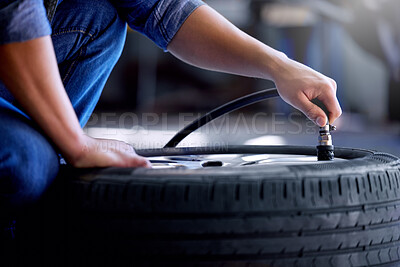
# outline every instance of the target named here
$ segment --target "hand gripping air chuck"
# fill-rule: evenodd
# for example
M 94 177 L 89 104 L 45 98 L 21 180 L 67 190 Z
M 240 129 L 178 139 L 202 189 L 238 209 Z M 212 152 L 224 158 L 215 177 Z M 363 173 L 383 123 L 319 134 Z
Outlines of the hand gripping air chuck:
M 334 159 L 334 147 L 332 143 L 332 137 L 330 133 L 330 132 L 336 130 L 336 127 L 332 125 L 327 124 L 326 126 L 320 127 L 319 132 L 317 151 L 317 155 L 318 161 L 330 161 Z
M 216 108 L 195 120 L 191 123 L 187 125 L 176 134 L 171 139 L 164 147 L 165 148 L 176 147 L 184 138 L 197 129 L 203 126 L 217 118 L 238 109 L 270 98 L 274 98 L 279 96 L 277 88 L 272 88 L 253 93 L 234 100 L 221 106 Z M 328 161 L 334 159 L 334 147 L 332 144 L 332 138 L 329 132 L 336 129 L 336 127 L 328 124 L 323 127 L 320 127 L 319 134 L 319 140 L 317 148 L 318 161 Z

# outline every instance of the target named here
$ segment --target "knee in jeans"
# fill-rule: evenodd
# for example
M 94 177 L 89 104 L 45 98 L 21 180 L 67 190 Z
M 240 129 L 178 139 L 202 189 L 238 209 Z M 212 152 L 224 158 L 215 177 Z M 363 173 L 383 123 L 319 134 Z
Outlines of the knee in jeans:
M 52 36 L 59 64 L 65 63 L 69 66 L 69 60 L 75 60 L 84 50 L 86 54 L 85 57 L 93 59 L 101 57 L 105 66 L 114 65 L 121 54 L 126 34 L 126 24 L 119 16 L 116 8 L 111 4 L 109 0 L 98 0 L 94 1 L 80 0 L 64 0 L 58 7 L 54 18 L 52 22 L 53 31 Z
M 102 50 L 107 47 L 111 48 L 116 46 L 121 46 L 124 40 L 126 32 L 126 23 L 119 17 L 117 9 L 111 4 L 109 0 L 98 0 L 94 1 L 80 0 L 64 0 L 57 9 L 58 10 L 53 21 L 53 31 L 63 31 L 72 27 L 82 29 L 86 32 L 88 32 L 93 39 L 97 39 L 101 38 L 102 45 Z
M 2 151 L 3 157 L 0 164 L 0 196 L 5 202 L 12 206 L 16 205 L 17 206 L 31 203 L 39 199 L 49 185 L 56 176 L 58 172 L 58 158 L 54 151 L 47 151 L 43 149 L 40 151 L 37 150 L 37 146 L 32 145 L 34 149 L 19 147 L 17 149 L 10 151 Z
M 98 2 L 97 10 L 98 10 L 94 16 L 99 17 L 98 12 L 102 13 L 101 20 L 102 18 L 102 31 L 103 39 L 105 43 L 103 48 L 113 54 L 112 58 L 119 58 L 122 51 L 125 40 L 127 27 L 126 22 L 121 19 L 118 14 L 117 10 L 108 0 L 102 0 Z

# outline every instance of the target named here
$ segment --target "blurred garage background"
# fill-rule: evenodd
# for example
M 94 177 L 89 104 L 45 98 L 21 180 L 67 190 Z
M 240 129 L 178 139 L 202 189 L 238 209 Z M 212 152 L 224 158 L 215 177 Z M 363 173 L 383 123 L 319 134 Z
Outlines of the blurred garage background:
M 338 96 L 344 112 L 341 118 L 335 123 L 339 129 L 333 135 L 334 145 L 339 146 L 375 149 L 400 156 L 400 0 L 295 0 L 279 1 L 257 0 L 208 0 L 207 4 L 213 7 L 241 29 L 265 43 L 285 53 L 289 56 L 335 79 L 338 85 Z M 91 136 L 125 140 L 137 148 L 162 147 L 176 131 L 202 114 L 237 97 L 274 86 L 272 82 L 201 70 L 181 62 L 168 53 L 163 52 L 149 40 L 135 32 L 129 30 L 123 53 L 106 86 L 100 101 L 85 130 Z M 302 145 L 316 145 L 318 128 L 301 114 L 279 99 L 272 99 L 246 108 L 223 117 L 202 128 L 183 141 L 182 146 L 193 146 L 240 144 L 277 145 L 281 144 Z

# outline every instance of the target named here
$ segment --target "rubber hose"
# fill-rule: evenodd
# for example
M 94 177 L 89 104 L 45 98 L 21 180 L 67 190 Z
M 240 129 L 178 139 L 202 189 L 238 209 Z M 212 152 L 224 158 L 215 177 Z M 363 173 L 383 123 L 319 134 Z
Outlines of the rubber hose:
M 176 134 L 163 148 L 175 147 L 186 137 L 194 131 L 215 119 L 221 116 L 229 113 L 236 110 L 255 103 L 260 102 L 267 99 L 277 97 L 279 96 L 278 92 L 276 88 L 270 88 L 253 93 L 239 98 L 234 100 L 214 109 L 203 116 L 197 119 L 185 127 Z

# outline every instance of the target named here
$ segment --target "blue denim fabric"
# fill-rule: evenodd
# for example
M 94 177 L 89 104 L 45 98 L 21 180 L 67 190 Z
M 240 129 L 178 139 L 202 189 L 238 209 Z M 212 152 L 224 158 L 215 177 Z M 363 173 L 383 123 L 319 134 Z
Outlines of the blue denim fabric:
M 95 12 L 100 10 L 100 14 L 114 12 L 116 7 L 120 18 L 128 22 L 130 27 L 149 37 L 160 47 L 165 50 L 173 37 L 186 19 L 196 8 L 204 3 L 200 0 L 114 0 L 104 1 L 88 0 L 84 3 L 80 1 L 59 0 L 56 15 L 52 22 L 53 31 L 57 29 L 52 35 L 56 53 L 62 78 L 82 126 L 86 123 L 95 105 L 84 106 L 84 103 L 90 102 L 92 96 L 96 103 L 100 93 L 99 89 L 103 87 L 105 80 L 101 79 L 93 81 L 87 78 L 86 85 L 82 86 L 82 77 L 90 77 L 94 75 L 89 72 L 98 71 L 99 65 L 104 65 L 107 70 L 103 72 L 101 68 L 98 74 L 102 76 L 108 76 L 110 63 L 93 60 L 91 63 L 98 62 L 93 65 L 83 67 L 87 72 L 76 71 L 75 77 L 71 77 L 73 68 L 78 68 L 82 58 L 90 55 L 79 54 L 87 51 L 87 47 L 83 45 L 98 34 L 93 25 L 100 21 L 101 17 L 93 18 Z M 23 41 L 49 34 L 48 23 L 42 0 L 0 0 L 0 44 Z M 16 103 L 13 97 L 0 80 L 0 97 L 11 103 Z M 80 34 L 78 43 L 74 43 L 74 38 L 66 39 L 60 33 L 66 33 L 67 29 L 70 33 Z M 103 42 L 103 47 L 97 48 L 107 50 L 112 49 L 116 42 Z M 72 15 L 65 14 L 66 9 L 73 9 L 79 18 L 75 19 Z M 25 15 L 27 19 L 18 24 L 20 17 Z M 97 88 L 97 93 L 90 92 L 90 88 Z M 54 41 L 62 38 L 65 40 L 57 43 Z M 104 27 L 104 20 L 97 26 Z M 89 88 L 84 93 L 80 88 Z M 66 70 L 68 63 L 72 69 Z M 82 94 L 74 93 L 77 89 Z M 13 29 L 15 33 L 9 32 L 9 29 Z M 113 56 L 109 60 L 114 61 Z M 60 13 L 64 14 L 62 19 Z M 68 62 L 75 60 L 72 64 Z M 91 32 L 88 32 L 89 27 Z
M 52 38 L 62 81 L 82 127 L 86 124 L 100 96 L 105 83 L 111 71 L 121 54 L 125 39 L 126 31 L 126 26 L 125 22 L 121 20 L 115 8 L 109 1 L 105 0 L 88 1 L 86 0 L 64 0 L 58 7 L 52 23 Z M 22 109 L 11 94 L 0 81 L 0 97 L 4 100 L 13 105 L 17 112 L 26 116 Z
M 0 129 L 0 209 L 3 215 L 5 210 L 15 207 L 20 207 L 38 199 L 53 180 L 57 174 L 59 166 L 59 162 L 57 154 L 51 144 L 29 119 L 9 107 L 4 100 L 0 102 L 0 119 L 1 117 Z
M 15 1 L 9 0 L 0 0 L 0 45 L 13 42 L 20 42 L 29 40 L 51 34 L 50 26 L 46 16 L 46 11 L 41 0 L 19 0 Z
M 165 51 L 166 51 L 168 45 L 187 17 L 198 7 L 205 3 L 200 0 L 148 0 L 112 0 L 113 3 L 117 8 L 122 18 L 127 21 L 128 25 L 133 29 L 145 35 L 149 38 Z
M 121 54 L 126 34 L 126 23 L 121 17 L 121 1 L 111 2 L 107 0 L 64 0 L 59 4 L 51 25 L 52 31 L 52 38 L 61 77 L 68 95 L 79 119 L 81 126 L 85 125 L 95 106 L 105 83 L 111 71 Z M 38 200 L 43 193 L 56 177 L 59 166 L 57 151 L 52 144 L 30 118 L 23 111 L 4 85 L 0 82 L 0 210 L 5 207 L 11 208 L 28 204 Z M 155 21 L 142 24 L 136 21 L 135 26 L 156 41 L 164 49 L 177 30 L 196 5 L 187 3 L 182 6 L 170 3 L 174 1 L 164 1 L 169 9 L 181 7 L 188 13 L 184 16 L 182 12 L 169 10 L 170 19 L 163 17 Z M 157 5 L 158 9 L 146 14 L 140 20 L 152 20 L 160 7 L 161 0 Z M 172 28 L 171 32 L 160 34 L 165 30 L 156 30 L 159 26 Z M 23 41 L 27 35 L 22 34 L 9 41 Z M 42 6 L 33 4 L 31 8 L 36 7 L 44 12 Z M 185 19 L 174 18 L 174 14 L 179 14 Z M 0 12 L 4 11 L 1 5 L 7 1 L 0 1 Z M 147 8 L 145 1 L 141 3 Z M 32 3 L 36 1 L 25 1 Z M 118 9 L 113 5 L 118 5 Z
M 99 98 L 104 85 L 111 71 L 121 54 L 125 39 L 126 31 L 126 20 L 136 29 L 147 35 L 161 47 L 165 49 L 176 32 L 189 14 L 203 2 L 197 0 L 191 1 L 143 1 L 73 0 L 62 0 L 59 4 L 51 25 L 52 31 L 52 38 L 60 73 L 64 86 L 82 126 L 86 124 Z M 59 164 L 57 152 L 53 145 L 29 117 L 23 111 L 5 86 L 0 81 L 0 210 L 5 207 L 11 208 L 28 204 L 38 200 L 57 175 Z M 0 19 L 0 44 L 9 42 L 22 41 L 49 34 L 48 22 L 44 12 L 43 5 L 34 0 L 16 1 L 10 5 L 5 1 L 0 0 L 0 15 L 8 13 Z M 13 19 L 23 15 L 27 16 L 26 21 L 21 20 L 21 25 Z M 32 27 L 27 31 L 25 27 L 30 19 Z M 28 11 L 22 11 L 17 5 L 26 7 Z M 11 34 L 7 29 L 14 29 L 16 34 Z M 16 24 L 12 27 L 6 26 L 11 22 Z
M 90 1 L 84 0 L 65 0 L 59 5 L 52 23 L 53 32 L 51 36 L 56 53 L 57 60 L 62 81 L 80 122 L 82 127 L 86 124 L 101 94 L 103 88 L 114 66 L 119 58 L 122 51 L 125 40 L 126 32 L 126 23 L 119 16 L 116 9 L 109 1 L 103 0 Z
M 126 23 L 120 19 L 116 10 L 107 0 L 97 0 L 92 3 L 86 0 L 65 0 L 60 4 L 53 20 L 52 29 L 52 38 L 56 54 L 61 77 L 66 90 L 82 126 L 86 123 L 101 93 L 103 87 L 113 67 L 121 54 L 126 34 Z M 37 201 L 56 176 L 59 168 L 59 159 L 55 148 L 34 123 L 19 107 L 10 94 L 7 100 L 0 96 L 0 208 L 21 206 Z
M 166 50 L 167 46 L 188 16 L 199 6 L 205 4 L 200 0 L 110 0 L 117 9 L 121 16 L 132 28 L 145 35 L 155 42 L 161 48 Z M 50 29 L 43 3 L 43 0 L 0 0 L 0 44 L 25 41 L 50 34 Z M 87 2 L 95 3 L 95 0 L 90 1 Z M 59 5 L 64 1 L 59 0 Z

